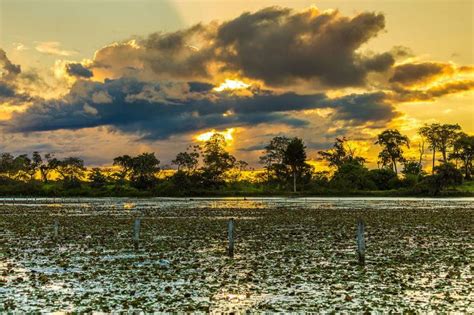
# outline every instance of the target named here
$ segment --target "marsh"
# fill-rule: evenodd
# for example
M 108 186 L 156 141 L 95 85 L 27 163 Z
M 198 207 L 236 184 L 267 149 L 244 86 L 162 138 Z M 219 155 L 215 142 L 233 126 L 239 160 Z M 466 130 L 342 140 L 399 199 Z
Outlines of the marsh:
M 319 198 L 249 198 L 179 199 L 165 198 L 143 199 L 117 198 L 99 199 L 0 199 L 0 311 L 121 311 L 126 310 L 149 311 L 187 311 L 224 312 L 252 310 L 263 311 L 409 311 L 473 312 L 472 267 L 474 248 L 473 199 Z M 365 267 L 357 264 L 356 237 L 358 219 L 365 222 L 366 260 Z M 231 217 L 235 220 L 234 258 L 227 256 L 227 222 Z M 134 249 L 133 227 L 136 217 L 141 219 L 138 251 Z M 57 221 L 57 236 L 53 229 Z

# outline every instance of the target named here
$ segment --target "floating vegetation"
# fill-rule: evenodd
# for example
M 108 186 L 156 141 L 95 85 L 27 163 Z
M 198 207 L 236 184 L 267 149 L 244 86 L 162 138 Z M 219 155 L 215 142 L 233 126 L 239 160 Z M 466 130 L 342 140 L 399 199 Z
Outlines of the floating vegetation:
M 261 311 L 356 312 L 372 311 L 474 312 L 473 274 L 474 248 L 474 206 L 471 200 L 428 200 L 392 199 L 380 200 L 344 199 L 280 200 L 275 198 L 263 200 L 203 200 L 147 199 L 141 200 L 103 199 L 62 200 L 60 204 L 47 200 L 0 205 L 0 311 L 51 312 L 128 311 L 171 311 L 238 312 L 249 310 Z M 360 218 L 365 224 L 365 266 L 359 266 L 356 241 L 357 223 Z M 234 243 L 234 258 L 228 258 L 228 218 L 235 218 Z M 133 226 L 136 218 L 141 218 L 139 246 L 135 251 Z M 55 220 L 58 224 L 56 235 Z

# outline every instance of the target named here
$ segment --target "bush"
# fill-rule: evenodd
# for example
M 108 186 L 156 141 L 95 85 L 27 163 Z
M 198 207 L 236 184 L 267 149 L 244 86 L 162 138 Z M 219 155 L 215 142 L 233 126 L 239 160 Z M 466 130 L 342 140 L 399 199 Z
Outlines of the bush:
M 359 190 L 372 190 L 376 189 L 375 183 L 371 180 L 370 175 L 368 169 L 359 163 L 351 161 L 343 164 L 336 172 L 330 182 L 330 185 L 332 188 L 344 191 Z
M 381 168 L 383 169 L 378 169 L 370 170 L 369 172 L 369 176 L 370 180 L 372 180 L 378 190 L 388 190 L 396 188 L 398 188 L 400 185 L 397 175 L 393 170 L 386 168 Z

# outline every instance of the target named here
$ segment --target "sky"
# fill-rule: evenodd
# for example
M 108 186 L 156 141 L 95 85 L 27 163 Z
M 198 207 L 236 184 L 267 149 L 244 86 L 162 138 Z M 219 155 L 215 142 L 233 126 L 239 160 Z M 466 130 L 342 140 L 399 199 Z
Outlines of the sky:
M 191 0 L 185 1 L 115 0 L 0 0 L 0 152 L 19 154 L 35 151 L 55 153 L 58 157 L 79 156 L 90 166 L 109 165 L 115 156 L 154 151 L 164 166 L 168 165 L 177 153 L 217 132 L 225 133 L 229 150 L 239 159 L 247 160 L 255 168 L 263 146 L 275 135 L 298 136 L 306 141 L 309 160 L 318 160 L 317 151 L 331 147 L 335 137 L 347 137 L 358 154 L 365 156 L 371 166 L 376 166 L 378 149 L 374 142 L 377 134 L 388 128 L 396 128 L 411 138 L 412 146 L 406 152 L 409 157 L 417 158 L 418 128 L 427 123 L 459 123 L 466 133 L 474 134 L 474 108 L 473 1 L 309 1 Z

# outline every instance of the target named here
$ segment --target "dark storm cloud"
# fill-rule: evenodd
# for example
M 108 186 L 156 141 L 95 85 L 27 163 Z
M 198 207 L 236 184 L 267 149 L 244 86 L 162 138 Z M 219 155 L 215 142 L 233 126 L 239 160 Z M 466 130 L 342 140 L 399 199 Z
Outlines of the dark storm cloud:
M 69 63 L 65 65 L 66 71 L 70 76 L 72 76 L 85 78 L 89 78 L 93 76 L 93 72 L 80 63 Z
M 393 106 L 387 99 L 386 93 L 381 92 L 374 92 L 376 93 L 357 94 L 353 94 L 342 97 L 334 101 L 334 105 L 339 110 L 335 113 L 334 118 L 342 120 L 346 120 L 358 123 L 363 123 L 369 121 L 375 122 L 378 121 L 388 121 L 397 116 L 397 115 L 394 111 Z
M 25 112 L 15 113 L 9 123 L 8 130 L 16 132 L 27 132 L 66 129 L 78 129 L 90 127 L 105 126 L 127 133 L 139 134 L 145 139 L 166 139 L 173 135 L 195 132 L 202 129 L 247 126 L 253 126 L 263 123 L 283 124 L 295 127 L 304 127 L 311 122 L 295 117 L 291 114 L 302 110 L 320 108 L 331 108 L 335 110 L 334 119 L 345 120 L 352 124 L 370 121 L 386 121 L 396 116 L 397 112 L 385 100 L 382 94 L 361 94 L 332 99 L 323 94 L 302 95 L 294 93 L 275 94 L 269 91 L 257 91 L 251 96 L 238 96 L 230 93 L 200 92 L 189 92 L 179 99 L 173 97 L 169 99 L 163 98 L 164 89 L 170 90 L 169 83 L 162 87 L 159 83 L 147 83 L 132 79 L 121 79 L 117 80 L 108 80 L 104 83 L 85 81 L 78 81 L 64 99 L 40 102 L 28 108 Z M 98 93 L 107 93 L 114 100 L 110 103 L 94 103 L 92 97 Z M 160 94 L 159 98 L 150 97 L 150 93 Z M 148 93 L 147 98 L 141 98 L 144 90 Z
M 321 13 L 312 9 L 297 14 L 288 9 L 272 7 L 253 13 L 245 13 L 235 19 L 222 24 L 217 31 L 216 40 L 216 45 L 219 50 L 217 58 L 225 63 L 224 68 L 240 72 L 249 77 L 263 80 L 268 83 L 277 85 L 298 79 L 318 79 L 324 84 L 331 86 L 351 86 L 364 84 L 368 70 L 378 70 L 374 68 L 365 68 L 365 64 L 373 64 L 381 62 L 368 60 L 356 52 L 359 47 L 378 34 L 385 27 L 385 20 L 383 14 L 367 13 L 362 13 L 351 18 L 342 16 L 336 11 L 328 13 Z
M 158 79 L 209 80 L 217 74 L 228 72 L 250 78 L 264 81 L 267 85 L 274 86 L 297 83 L 301 80 L 318 83 L 330 87 L 363 86 L 366 82 L 366 78 L 369 72 L 384 72 L 393 65 L 396 52 L 389 52 L 372 55 L 365 55 L 358 51 L 360 47 L 379 34 L 385 28 L 385 19 L 383 15 L 369 12 L 364 12 L 351 17 L 341 15 L 338 11 L 322 12 L 314 8 L 298 12 L 285 8 L 271 7 L 252 13 L 245 13 L 234 19 L 221 23 L 199 24 L 189 28 L 170 33 L 155 33 L 143 39 L 110 45 L 101 49 L 95 54 L 94 67 L 107 67 L 110 77 L 116 78 L 124 74 L 128 67 L 152 72 Z

